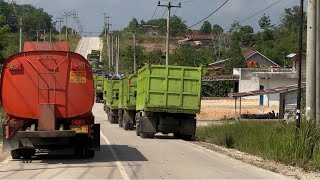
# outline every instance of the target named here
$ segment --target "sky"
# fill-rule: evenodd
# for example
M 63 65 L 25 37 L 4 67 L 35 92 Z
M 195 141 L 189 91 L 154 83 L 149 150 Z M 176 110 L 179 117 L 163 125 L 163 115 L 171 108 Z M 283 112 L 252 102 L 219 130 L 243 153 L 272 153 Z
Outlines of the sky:
M 142 20 L 147 21 L 151 19 L 154 12 L 156 11 L 154 19 L 163 17 L 166 8 L 162 7 L 157 7 L 158 0 L 15 0 L 19 4 L 31 4 L 37 7 L 43 8 L 47 12 L 54 17 L 53 20 L 62 15 L 65 11 L 75 10 L 79 16 L 85 32 L 101 32 L 103 28 L 104 18 L 104 13 L 108 13 L 111 18 L 112 30 L 124 29 L 133 18 L 137 18 L 140 22 Z M 279 0 L 230 0 L 221 9 L 208 19 L 209 22 L 213 24 L 218 24 L 224 28 L 228 28 L 234 21 L 240 21 L 265 8 Z M 172 9 L 172 14 L 182 17 L 188 26 L 190 26 L 198 22 L 216 9 L 226 1 L 224 0 L 172 0 L 172 5 L 178 5 L 179 2 L 182 2 L 182 8 L 178 9 Z M 259 29 L 258 21 L 263 14 L 271 17 L 272 24 L 278 24 L 285 8 L 289 8 L 295 5 L 299 5 L 300 0 L 281 0 L 279 3 L 258 15 L 242 23 L 242 25 L 251 25 L 257 32 Z M 162 0 L 161 4 L 167 4 L 169 0 Z M 201 24 L 193 28 L 194 29 L 200 29 Z

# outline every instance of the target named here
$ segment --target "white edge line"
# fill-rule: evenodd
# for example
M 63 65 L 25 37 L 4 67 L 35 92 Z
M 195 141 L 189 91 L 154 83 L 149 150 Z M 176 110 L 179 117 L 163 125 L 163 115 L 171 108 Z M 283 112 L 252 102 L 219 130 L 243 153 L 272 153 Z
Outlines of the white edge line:
M 128 175 L 125 170 L 124 166 L 122 164 L 113 148 L 110 146 L 111 144 L 110 142 L 102 132 L 100 130 L 100 133 L 101 137 L 105 140 L 108 146 L 108 147 L 112 154 L 116 162 L 116 164 L 120 172 L 123 179 L 130 179 Z

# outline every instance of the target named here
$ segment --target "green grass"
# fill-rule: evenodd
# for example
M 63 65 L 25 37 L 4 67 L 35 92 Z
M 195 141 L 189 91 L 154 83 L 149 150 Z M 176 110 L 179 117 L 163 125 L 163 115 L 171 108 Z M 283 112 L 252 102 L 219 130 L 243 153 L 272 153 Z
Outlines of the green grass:
M 297 135 L 294 124 L 285 125 L 280 123 L 270 122 L 242 122 L 234 124 L 227 124 L 219 126 L 201 127 L 197 129 L 197 136 L 199 140 L 224 146 L 230 148 L 232 148 L 268 159 L 292 165 L 298 165 L 306 169 L 320 170 L 320 126 L 313 122 L 307 122 L 303 121 L 301 129 Z
M 77 35 L 69 35 L 69 39 L 68 39 L 70 50 L 71 52 L 75 52 L 77 46 L 79 41 L 80 41 L 81 37 Z

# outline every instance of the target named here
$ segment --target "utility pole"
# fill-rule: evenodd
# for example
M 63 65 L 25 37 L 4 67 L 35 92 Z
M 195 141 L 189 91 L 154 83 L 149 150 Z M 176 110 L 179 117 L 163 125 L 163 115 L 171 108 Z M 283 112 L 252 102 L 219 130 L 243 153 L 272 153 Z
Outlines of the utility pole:
M 111 40 L 112 38 L 111 43 L 111 64 L 113 68 L 114 65 L 114 38 L 111 34 Z
M 320 120 L 320 11 L 320 2 L 318 1 L 317 0 L 316 6 L 317 16 L 316 14 L 317 20 L 316 18 L 317 23 L 316 34 L 316 64 L 317 62 L 316 69 L 316 120 L 319 124 Z
M 316 8 L 315 3 L 316 5 L 316 0 L 308 0 L 307 21 L 307 49 L 306 70 L 306 114 L 307 120 L 315 120 L 316 116 L 316 62 Z
M 158 6 L 165 7 L 168 9 L 167 22 L 167 32 L 166 47 L 166 65 L 170 64 L 169 63 L 169 59 L 170 43 L 170 24 L 171 8 L 181 8 L 181 4 L 180 2 L 178 6 L 174 6 L 170 4 L 172 3 L 169 1 L 168 5 L 161 5 L 160 1 L 158 2 Z
M 116 74 L 119 74 L 119 67 L 120 53 L 120 37 L 118 34 L 117 39 L 117 51 L 116 66 Z
M 296 120 L 296 126 L 297 130 L 300 129 L 301 125 L 301 93 L 302 71 L 302 61 L 303 43 L 303 37 L 304 19 L 304 0 L 300 0 L 300 21 L 299 38 L 299 75 L 298 83 L 297 98 L 297 103 Z
M 19 21 L 20 34 L 19 43 L 19 51 L 22 52 L 22 16 L 21 18 L 20 16 Z
M 133 35 L 133 46 L 134 50 L 133 48 L 134 54 L 134 74 L 137 74 L 137 69 L 136 65 L 137 67 L 136 62 L 136 37 L 134 32 Z
M 57 22 L 59 22 L 59 27 L 60 39 L 58 40 L 62 41 L 62 25 L 63 19 L 61 16 L 60 18 L 56 18 L 58 19 Z
M 65 16 L 66 20 L 65 19 L 66 25 L 66 33 L 65 31 L 66 35 L 66 42 L 68 39 L 68 17 L 70 16 L 70 12 L 66 12 L 64 16 Z

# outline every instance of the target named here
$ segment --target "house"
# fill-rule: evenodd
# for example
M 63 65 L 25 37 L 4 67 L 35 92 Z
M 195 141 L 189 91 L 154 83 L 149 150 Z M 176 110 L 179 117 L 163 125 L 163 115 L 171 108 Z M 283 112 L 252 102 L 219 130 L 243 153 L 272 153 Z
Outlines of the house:
M 250 63 L 255 64 L 255 66 L 260 67 L 279 67 L 279 65 L 267 57 L 260 53 L 261 52 L 255 51 L 250 50 L 242 55 L 245 57 L 246 65 L 247 63 L 249 67 L 250 65 Z M 226 60 L 222 60 L 212 63 L 210 63 L 209 66 L 211 68 L 223 67 L 226 61 L 230 60 L 228 59 L 224 59 Z
M 180 40 L 178 40 L 178 43 L 179 45 L 188 44 L 192 46 L 198 47 L 201 46 L 207 46 L 211 44 L 212 44 L 213 41 L 215 41 L 215 37 L 211 35 L 192 34 L 191 34 L 184 36 L 184 39 Z
M 239 99 L 244 98 L 254 96 L 258 96 L 256 95 L 262 96 L 275 94 L 279 94 L 279 105 L 273 110 L 278 111 L 275 109 L 278 109 L 279 114 L 279 118 L 281 119 L 285 118 L 286 120 L 288 118 L 290 119 L 295 118 L 295 112 L 297 105 L 297 92 L 298 86 L 299 85 L 295 84 L 293 85 L 285 86 L 281 86 L 269 89 L 251 91 L 238 93 L 230 93 L 229 96 L 235 98 L 236 100 Z M 305 88 L 306 87 L 306 83 L 302 83 L 300 87 Z M 241 112 L 241 103 L 240 104 L 240 114 Z M 285 114 L 287 114 L 287 118 L 286 119 Z
M 277 68 L 273 67 L 263 68 L 234 68 L 233 74 L 239 76 L 239 92 L 247 92 L 274 88 L 284 86 L 290 86 L 298 83 L 298 79 L 297 56 L 292 54 L 286 57 L 291 59 L 292 68 Z M 273 94 L 267 94 L 255 96 L 246 97 L 246 98 L 258 100 L 259 105 L 264 106 L 280 106 L 281 98 L 279 93 L 275 93 Z M 305 68 L 302 68 L 302 81 L 305 82 Z M 305 67 L 305 57 L 302 60 L 302 67 Z
M 145 28 L 146 26 L 146 34 L 150 36 L 155 36 L 159 35 L 159 26 L 148 25 L 144 25 Z

